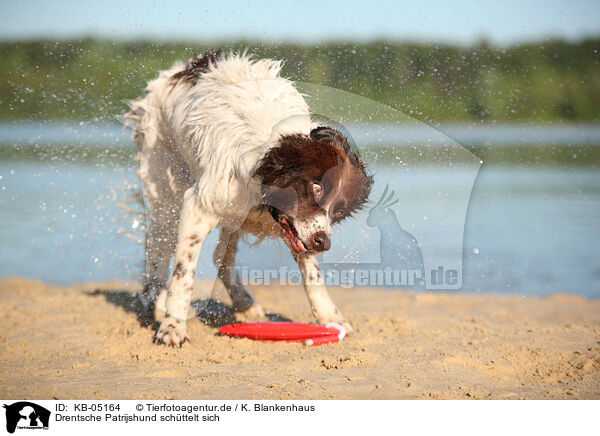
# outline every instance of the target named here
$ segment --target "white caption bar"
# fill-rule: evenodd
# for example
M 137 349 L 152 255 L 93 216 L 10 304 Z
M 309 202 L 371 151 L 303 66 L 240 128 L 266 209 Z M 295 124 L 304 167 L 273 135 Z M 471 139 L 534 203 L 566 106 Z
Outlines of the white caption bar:
M 574 434 L 595 428 L 594 418 L 599 406 L 598 401 L 286 401 L 222 401 L 206 400 L 184 401 L 141 400 L 113 401 L 94 401 L 0 400 L 5 407 L 1 421 L 2 431 L 21 436 L 40 434 L 33 431 L 44 429 L 43 435 L 92 435 L 123 434 L 126 430 L 147 436 L 184 433 L 203 434 L 216 431 L 225 434 L 262 435 L 273 432 L 284 435 L 306 434 L 311 431 L 321 434 L 370 434 L 375 431 L 403 435 L 428 434 L 442 435 L 455 434 L 466 435 L 547 434 Z

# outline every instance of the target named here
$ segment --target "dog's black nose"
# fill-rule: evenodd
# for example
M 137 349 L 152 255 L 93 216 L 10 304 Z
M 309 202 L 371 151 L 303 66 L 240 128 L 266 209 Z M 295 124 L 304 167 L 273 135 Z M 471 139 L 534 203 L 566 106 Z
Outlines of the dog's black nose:
M 331 245 L 331 241 L 328 235 L 324 231 L 319 231 L 313 235 L 312 240 L 313 249 L 316 251 L 325 251 L 329 250 Z

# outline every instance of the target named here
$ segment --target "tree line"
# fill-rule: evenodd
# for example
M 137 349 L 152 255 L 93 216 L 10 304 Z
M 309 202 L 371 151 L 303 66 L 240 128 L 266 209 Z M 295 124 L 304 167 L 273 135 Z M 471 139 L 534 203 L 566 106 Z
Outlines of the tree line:
M 191 56 L 215 48 L 237 52 L 246 49 L 257 57 L 270 57 L 284 60 L 283 75 L 294 80 L 321 84 L 369 97 L 428 122 L 474 121 L 525 122 L 544 122 L 561 121 L 597 122 L 600 118 L 600 38 L 573 42 L 554 40 L 496 48 L 484 42 L 471 46 L 379 41 L 365 43 L 333 42 L 311 45 L 287 43 L 271 44 L 244 41 L 211 44 L 138 41 L 114 41 L 83 39 L 70 41 L 0 41 L 0 120 L 112 120 L 126 110 L 126 102 L 140 95 L 149 79 L 156 77 L 158 70 L 170 67 L 175 60 L 186 60 Z

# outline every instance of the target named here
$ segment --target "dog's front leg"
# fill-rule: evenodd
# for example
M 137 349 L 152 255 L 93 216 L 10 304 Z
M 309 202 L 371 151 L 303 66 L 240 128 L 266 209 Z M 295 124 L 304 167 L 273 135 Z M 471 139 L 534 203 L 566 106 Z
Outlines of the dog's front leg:
M 194 186 L 185 192 L 178 231 L 173 273 L 170 282 L 166 300 L 166 315 L 156 334 L 155 342 L 162 343 L 172 346 L 181 346 L 184 341 L 189 339 L 187 332 L 187 321 L 192 294 L 195 271 L 199 255 L 204 241 L 212 229 L 218 225 L 220 219 L 214 215 L 203 212 L 197 201 Z
M 304 282 L 304 286 L 311 308 L 313 314 L 319 324 L 327 324 L 333 322 L 340 324 L 345 328 L 347 333 L 351 333 L 353 329 L 340 312 L 331 299 L 328 293 L 315 256 L 311 255 L 298 255 L 297 260 Z

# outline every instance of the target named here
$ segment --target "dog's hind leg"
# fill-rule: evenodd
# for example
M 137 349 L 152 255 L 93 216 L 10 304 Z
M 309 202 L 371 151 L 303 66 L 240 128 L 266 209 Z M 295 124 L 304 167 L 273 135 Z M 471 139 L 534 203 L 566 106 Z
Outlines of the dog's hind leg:
M 164 305 L 166 294 L 166 287 L 169 277 L 169 269 L 170 261 L 175 251 L 180 210 L 183 196 L 186 188 L 183 183 L 171 183 L 157 171 L 151 172 L 145 171 L 142 178 L 144 186 L 144 193 L 148 206 L 147 212 L 148 218 L 148 228 L 146 236 L 144 288 L 138 295 L 138 299 L 143 305 L 149 318 L 153 311 L 155 319 L 160 320 L 157 316 L 157 310 L 164 314 Z M 153 163 L 152 168 L 164 168 L 159 157 L 153 156 L 157 163 Z
M 232 230 L 222 227 L 218 243 L 214 253 L 213 259 L 218 270 L 218 276 L 225 286 L 231 298 L 233 309 L 237 312 L 244 312 L 244 317 L 255 319 L 263 319 L 265 314 L 262 308 L 247 291 L 241 281 L 235 266 L 235 256 L 237 252 L 237 245 L 241 235 L 240 230 Z
M 352 333 L 352 326 L 346 321 L 341 313 L 331 299 L 328 293 L 315 256 L 311 255 L 299 255 L 296 259 L 304 280 L 304 286 L 310 305 L 312 312 L 319 324 L 327 324 L 333 322 L 340 324 L 345 328 L 347 333 Z
M 147 207 L 148 225 L 146 240 L 145 282 L 143 291 L 138 294 L 138 300 L 142 303 L 146 317 L 150 320 L 154 311 L 154 319 L 160 321 L 165 312 L 166 288 L 169 277 L 169 269 L 170 261 L 175 251 L 179 219 L 184 193 L 193 183 L 190 176 L 189 169 L 181 157 L 165 144 L 147 134 L 143 137 L 150 144 L 141 144 L 142 149 L 138 157 L 140 165 L 139 175 L 142 182 L 144 195 Z
M 175 251 L 177 236 L 177 224 L 178 220 L 174 219 L 161 222 L 153 220 L 150 221 L 149 228 L 146 240 L 146 285 L 138 298 L 141 298 L 147 309 L 147 317 L 153 315 L 153 319 L 160 322 L 164 319 L 166 309 L 167 285 L 169 277 L 169 271 L 170 261 Z
M 165 289 L 169 276 L 169 263 L 175 249 L 176 239 L 176 222 L 172 224 L 171 220 L 159 219 L 155 217 L 151 217 L 149 221 L 149 226 L 146 237 L 145 284 L 144 288 L 138 295 L 138 297 L 150 316 L 152 307 L 155 303 L 160 292 Z
M 166 299 L 166 315 L 156 334 L 155 342 L 161 342 L 168 345 L 181 346 L 183 342 L 189 338 L 187 332 L 187 321 L 190 311 L 190 305 L 193 289 L 194 278 L 199 255 L 203 244 L 208 235 L 219 223 L 220 217 L 204 212 L 196 197 L 196 187 L 191 187 L 185 192 L 180 217 L 175 254 L 175 264 Z

